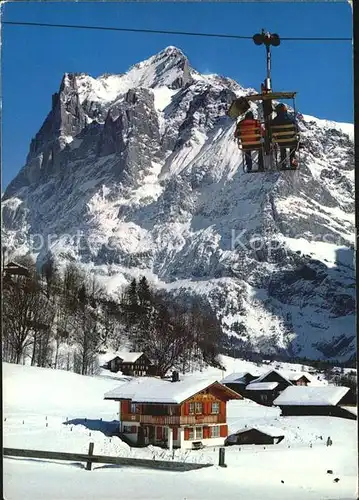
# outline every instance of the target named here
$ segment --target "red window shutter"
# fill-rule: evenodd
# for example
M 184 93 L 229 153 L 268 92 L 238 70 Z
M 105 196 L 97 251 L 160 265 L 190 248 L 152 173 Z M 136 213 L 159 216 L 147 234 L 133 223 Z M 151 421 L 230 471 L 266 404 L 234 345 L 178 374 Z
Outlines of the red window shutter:
M 173 429 L 173 440 L 177 440 L 178 438 L 178 428 L 176 427 L 174 428 Z
M 227 437 L 228 430 L 228 426 L 226 425 L 221 425 L 220 428 L 220 437 Z
M 184 440 L 189 440 L 189 428 L 185 428 L 184 431 Z
M 186 401 L 183 405 L 184 410 L 184 414 L 185 416 L 189 415 L 189 403 L 187 402 Z
M 210 427 L 204 427 L 203 430 L 203 439 L 207 439 L 210 438 Z
M 226 402 L 221 401 L 220 404 L 220 414 L 221 416 L 225 416 L 226 414 Z
M 162 439 L 162 427 L 157 427 L 156 430 L 157 428 L 156 434 L 157 432 L 157 439 L 160 440 Z

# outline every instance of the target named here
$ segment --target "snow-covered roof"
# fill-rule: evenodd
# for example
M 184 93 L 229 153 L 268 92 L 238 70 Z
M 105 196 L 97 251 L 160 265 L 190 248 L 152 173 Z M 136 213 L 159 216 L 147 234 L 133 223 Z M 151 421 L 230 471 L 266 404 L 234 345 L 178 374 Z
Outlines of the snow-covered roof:
M 243 399 L 240 395 L 221 384 L 216 379 L 202 378 L 198 378 L 188 377 L 182 380 L 175 382 L 168 380 L 146 377 L 142 377 L 139 379 L 135 379 L 118 387 L 111 391 L 105 393 L 104 399 L 130 399 L 134 402 L 143 403 L 161 403 L 178 404 L 182 402 L 213 384 L 216 383 L 230 396 L 229 399 Z
M 289 380 L 293 380 L 296 381 L 303 377 L 307 378 L 309 382 L 310 380 L 311 382 L 311 378 L 308 374 L 302 373 L 296 373 L 292 374 L 288 374 L 290 375 L 286 378 L 289 378 Z
M 278 382 L 259 382 L 257 383 L 252 383 L 248 385 L 247 384 L 246 390 L 272 390 L 276 388 L 279 384 Z
M 272 437 L 281 437 L 285 435 L 284 431 L 275 427 L 271 426 L 259 425 L 255 425 L 253 426 L 249 426 L 241 429 L 235 432 L 236 435 L 253 430 L 251 429 L 256 430 Z
M 133 363 L 143 355 L 143 352 L 125 352 L 121 351 L 117 354 L 121 359 L 122 357 L 123 362 L 128 363 Z
M 104 354 L 99 354 L 98 357 L 101 365 L 106 363 L 112 360 L 118 356 L 118 354 L 116 353 L 106 353 Z
M 247 372 L 241 372 L 237 373 L 233 372 L 225 377 L 221 381 L 222 384 L 227 383 L 235 382 L 239 382 L 247 375 L 251 373 Z
M 346 394 L 349 390 L 349 388 L 340 386 L 332 386 L 329 385 L 325 386 L 310 387 L 304 386 L 292 386 L 288 387 L 274 400 L 273 404 L 279 406 L 286 406 L 290 405 L 295 406 L 304 406 L 308 405 L 319 406 L 335 406 Z
M 312 381 L 312 377 L 310 374 L 303 372 L 294 372 L 289 371 L 285 372 L 286 371 L 281 371 L 280 374 L 286 378 L 286 379 L 296 381 L 303 377 L 307 378 L 310 382 Z
M 358 415 L 358 411 L 356 410 L 358 410 L 357 406 L 341 406 L 341 408 L 355 415 Z
M 292 383 L 284 376 L 279 372 L 276 370 L 270 369 L 272 370 L 270 370 L 263 374 L 262 375 L 251 382 L 250 382 L 251 384 L 256 383 L 262 382 L 269 374 L 274 373 L 275 373 L 281 377 L 285 380 L 290 384 Z
M 101 365 L 111 361 L 112 360 L 117 357 L 121 358 L 125 363 L 133 363 L 144 353 L 142 352 L 133 352 L 118 351 L 114 352 L 110 352 L 99 356 L 100 361 Z

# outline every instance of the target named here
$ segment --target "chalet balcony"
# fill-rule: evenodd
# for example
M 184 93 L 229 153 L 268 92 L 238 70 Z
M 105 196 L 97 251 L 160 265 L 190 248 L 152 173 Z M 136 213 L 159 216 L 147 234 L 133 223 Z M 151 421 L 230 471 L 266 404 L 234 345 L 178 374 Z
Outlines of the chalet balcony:
M 166 415 L 156 416 L 149 415 L 131 414 L 120 414 L 120 421 L 133 422 L 138 422 L 143 424 L 158 425 L 199 425 L 227 423 L 224 416 L 219 414 L 211 415 L 203 415 L 173 416 Z

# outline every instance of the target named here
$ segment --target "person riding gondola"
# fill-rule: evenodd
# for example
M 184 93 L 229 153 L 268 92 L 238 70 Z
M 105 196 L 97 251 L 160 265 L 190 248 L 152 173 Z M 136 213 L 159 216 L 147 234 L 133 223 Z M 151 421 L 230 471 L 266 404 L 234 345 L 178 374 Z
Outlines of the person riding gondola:
M 269 122 L 273 141 L 279 145 L 280 149 L 280 162 L 283 167 L 287 169 L 287 150 L 289 148 L 290 168 L 297 168 L 297 161 L 295 157 L 298 142 L 297 135 L 297 130 L 295 121 L 288 113 L 287 106 L 282 103 L 276 106 L 276 110 L 277 116 Z
M 263 129 L 259 120 L 254 119 L 254 115 L 252 111 L 248 111 L 245 116 L 245 118 L 238 123 L 235 132 L 234 137 L 240 140 L 245 159 L 247 172 L 252 172 L 252 150 L 258 150 L 258 170 L 263 172 L 263 163 L 262 144 L 261 142 L 263 134 Z

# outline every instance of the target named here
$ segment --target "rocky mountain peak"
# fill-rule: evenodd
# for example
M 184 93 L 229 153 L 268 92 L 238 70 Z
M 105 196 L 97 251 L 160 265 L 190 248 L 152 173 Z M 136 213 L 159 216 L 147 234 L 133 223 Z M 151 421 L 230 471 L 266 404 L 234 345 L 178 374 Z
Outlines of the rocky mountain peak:
M 229 336 L 240 346 L 265 352 L 284 352 L 292 356 L 349 358 L 355 351 L 354 319 L 355 315 L 353 254 L 354 232 L 354 157 L 352 127 L 307 116 L 298 119 L 303 145 L 298 172 L 246 175 L 242 170 L 242 156 L 233 140 L 234 124 L 225 114 L 233 97 L 251 92 L 229 78 L 203 74 L 191 69 L 185 55 L 175 47 L 168 47 L 120 75 L 103 75 L 97 78 L 81 73 L 65 73 L 57 93 L 53 96 L 51 110 L 32 142 L 26 164 L 8 187 L 2 199 L 3 239 L 14 255 L 31 249 L 31 237 L 41 235 L 44 244 L 35 251 L 40 264 L 50 253 L 61 263 L 75 259 L 101 277 L 110 294 L 119 294 L 119 284 L 143 273 L 184 301 L 195 294 L 208 297 Z

